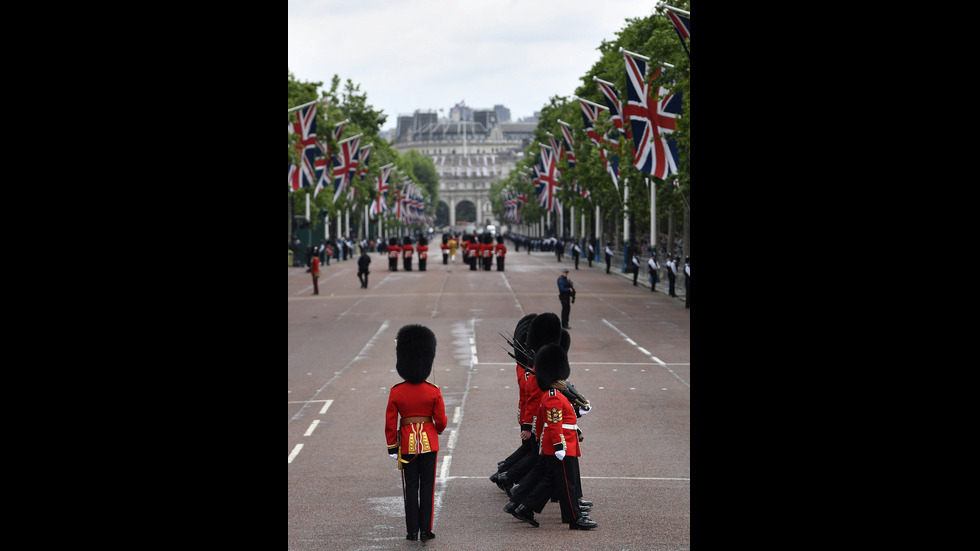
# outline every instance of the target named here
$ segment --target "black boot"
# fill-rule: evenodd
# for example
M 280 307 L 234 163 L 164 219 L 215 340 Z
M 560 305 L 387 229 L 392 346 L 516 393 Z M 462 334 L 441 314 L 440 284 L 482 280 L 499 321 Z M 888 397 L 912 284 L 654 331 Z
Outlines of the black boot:
M 422 531 L 420 534 L 419 538 L 421 541 L 425 541 L 430 540 L 435 538 L 435 534 L 431 532 Z
M 569 530 L 589 530 L 597 527 L 599 525 L 590 518 L 585 516 L 582 516 L 575 521 L 569 524 Z
M 534 512 L 527 508 L 521 503 L 511 514 L 520 520 L 521 520 L 530 524 L 535 527 L 539 527 L 539 523 L 534 519 Z M 579 519 L 580 521 L 583 519 Z

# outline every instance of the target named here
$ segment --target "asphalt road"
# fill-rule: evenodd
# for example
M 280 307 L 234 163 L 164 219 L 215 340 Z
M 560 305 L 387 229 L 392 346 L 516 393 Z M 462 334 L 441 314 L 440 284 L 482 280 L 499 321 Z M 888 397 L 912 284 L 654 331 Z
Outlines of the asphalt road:
M 312 295 L 312 281 L 305 269 L 288 267 L 288 549 L 292 551 L 393 549 L 498 550 L 560 548 L 566 550 L 690 550 L 690 313 L 682 299 L 667 297 L 665 280 L 655 293 L 615 269 L 606 275 L 604 264 L 580 262 L 578 271 L 567 256 L 559 264 L 552 253 L 514 252 L 510 244 L 505 271 L 470 271 L 457 257 L 455 265 L 444 265 L 437 248 L 424 273 L 413 263 L 414 271 L 388 272 L 386 258 L 373 252 L 369 289 L 359 288 L 356 260 L 335 261 L 323 268 L 319 296 Z M 487 478 L 519 444 L 515 366 L 499 333 L 511 334 L 517 321 L 527 313 L 560 312 L 556 281 L 562 267 L 568 267 L 578 295 L 571 309 L 570 381 L 593 403 L 594 411 L 578 421 L 585 435 L 580 462 L 584 496 L 595 503 L 590 516 L 600 525 L 592 531 L 570 531 L 561 523 L 558 503 L 549 503 L 538 517 L 539 529 L 521 522 L 501 510 L 509 498 Z M 430 381 L 441 387 L 450 423 L 440 438 L 433 540 L 424 543 L 406 541 L 401 477 L 385 450 L 384 414 L 389 388 L 401 380 L 395 370 L 394 337 L 400 327 L 411 322 L 427 325 L 439 340 Z

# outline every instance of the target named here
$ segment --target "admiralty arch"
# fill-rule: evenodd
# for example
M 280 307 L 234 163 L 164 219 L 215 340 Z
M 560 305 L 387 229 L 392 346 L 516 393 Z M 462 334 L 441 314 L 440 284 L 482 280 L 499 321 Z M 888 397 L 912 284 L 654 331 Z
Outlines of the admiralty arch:
M 436 209 L 437 213 L 448 211 L 448 225 L 462 229 L 466 223 L 481 226 L 488 224 L 501 225 L 500 221 L 492 211 L 490 192 L 491 183 L 507 177 L 522 157 L 524 149 L 533 139 L 537 122 L 498 122 L 499 112 L 491 110 L 473 110 L 465 109 L 454 109 L 450 118 L 441 118 L 434 112 L 417 112 L 410 116 L 400 116 L 392 145 L 401 155 L 412 149 L 432 159 L 439 179 L 439 204 Z M 456 216 L 463 208 L 475 213 L 475 221 L 462 221 Z

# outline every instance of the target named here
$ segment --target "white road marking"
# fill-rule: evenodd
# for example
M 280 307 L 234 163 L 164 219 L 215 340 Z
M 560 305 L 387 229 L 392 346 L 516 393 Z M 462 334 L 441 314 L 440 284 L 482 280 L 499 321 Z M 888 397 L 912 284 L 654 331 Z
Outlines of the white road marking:
M 313 420 L 306 432 L 305 431 L 304 436 L 311 436 L 314 430 L 317 426 L 319 424 L 319 420 Z
M 682 378 L 675 372 L 668 367 L 666 363 L 657 358 L 641 347 L 640 347 L 627 335 L 620 330 L 607 320 L 603 318 L 602 322 L 614 330 L 628 342 L 633 345 L 669 372 L 686 386 L 690 387 L 690 384 Z
M 289 455 L 288 459 L 288 463 L 291 463 L 296 456 L 302 448 L 304 444 L 300 443 L 299 442 L 294 448 Z

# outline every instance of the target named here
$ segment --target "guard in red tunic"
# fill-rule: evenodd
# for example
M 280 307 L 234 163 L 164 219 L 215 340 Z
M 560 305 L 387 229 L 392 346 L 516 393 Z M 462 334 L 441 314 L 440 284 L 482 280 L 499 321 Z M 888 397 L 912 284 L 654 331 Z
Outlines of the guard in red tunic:
M 436 339 L 431 330 L 421 325 L 412 324 L 401 327 L 396 337 L 396 371 L 405 381 L 393 386 L 390 391 L 386 411 L 385 434 L 389 456 L 397 460 L 403 476 L 407 539 L 412 541 L 433 539 L 432 524 L 437 455 L 439 448 L 438 435 L 442 433 L 447 425 L 444 401 L 439 387 L 425 380 L 431 372 L 436 348 Z
M 552 495 L 557 494 L 563 518 L 569 520 L 569 530 L 588 530 L 598 527 L 597 523 L 581 511 L 579 503 L 579 482 L 578 459 L 580 455 L 575 408 L 562 392 L 565 388 L 565 381 L 571 373 L 566 354 L 559 345 L 549 344 L 540 349 L 535 356 L 535 371 L 537 384 L 543 393 L 539 405 L 538 422 L 542 428 L 540 436 L 540 453 L 545 467 L 542 479 L 526 496 L 513 514 L 537 527 L 532 511 L 541 511 Z
M 440 246 L 443 258 L 443 264 L 448 266 L 449 251 L 449 247 L 448 243 L 449 239 L 449 235 L 446 233 L 442 233 L 442 242 Z
M 504 236 L 497 236 L 497 243 L 495 246 L 495 255 L 496 259 L 497 271 L 501 272 L 504 271 L 504 262 L 507 249 L 504 243 Z
M 511 498 L 511 489 L 517 481 L 532 468 L 537 458 L 537 441 L 529 431 L 526 436 L 522 431 L 520 447 L 497 465 L 497 471 L 488 478 Z M 518 321 L 513 334 L 514 341 L 513 348 L 513 356 L 517 363 L 516 368 L 517 384 L 519 397 L 517 412 L 517 420 L 518 426 L 522 426 L 522 417 L 527 400 L 527 387 L 526 383 L 529 379 L 533 381 L 533 373 L 521 365 L 531 367 L 534 359 L 525 353 L 524 344 L 530 322 L 538 315 L 533 313 L 524 316 Z
M 404 267 L 405 271 L 412 271 L 412 258 L 414 251 L 411 238 L 409 236 L 405 236 L 403 240 L 402 251 L 404 263 Z
M 479 235 L 473 234 L 470 238 L 467 244 L 467 256 L 471 271 L 474 271 L 478 269 L 480 260 L 480 254 L 482 250 L 482 245 L 479 240 Z
M 427 245 L 427 238 L 423 236 L 419 238 L 418 243 L 416 246 L 416 251 L 418 255 L 418 261 L 419 271 L 426 271 L 427 257 L 428 246 Z
M 490 271 L 492 266 L 494 246 L 493 243 L 493 236 L 486 232 L 483 237 L 483 243 L 481 247 L 482 269 L 486 271 Z
M 398 261 L 401 251 L 397 238 L 391 236 L 387 250 L 389 265 L 389 271 L 396 272 L 398 271 Z

